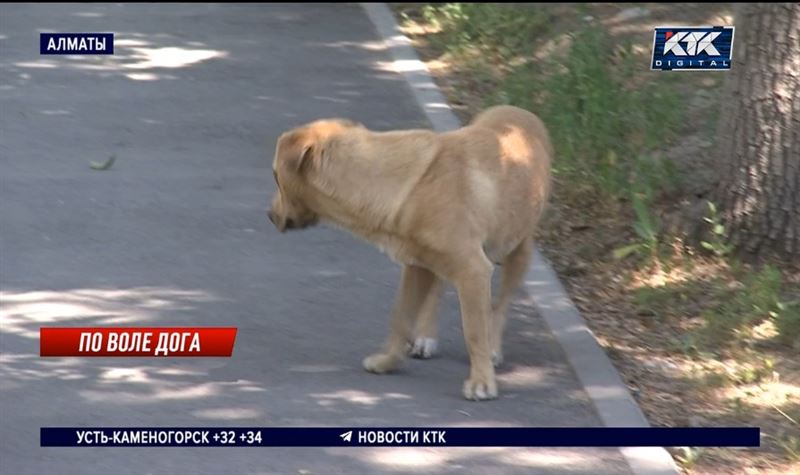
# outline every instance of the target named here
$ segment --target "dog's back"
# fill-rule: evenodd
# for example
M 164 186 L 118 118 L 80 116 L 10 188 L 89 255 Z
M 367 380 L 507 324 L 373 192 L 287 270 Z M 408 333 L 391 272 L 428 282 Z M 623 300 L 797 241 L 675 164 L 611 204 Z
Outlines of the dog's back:
M 534 157 L 538 160 L 540 159 L 549 162 L 553 154 L 553 150 L 549 134 L 543 122 L 534 114 L 526 110 L 512 106 L 505 105 L 492 107 L 482 112 L 473 118 L 470 124 L 471 126 L 487 128 L 495 131 L 500 134 L 507 134 L 509 127 L 521 127 L 529 138 L 539 142 L 546 150 L 548 156 Z
M 445 218 L 450 229 L 466 232 L 479 232 L 488 256 L 495 261 L 501 259 L 524 239 L 531 236 L 542 213 L 550 191 L 550 165 L 552 157 L 552 148 L 548 132 L 540 119 L 530 112 L 511 106 L 499 106 L 488 109 L 480 114 L 468 125 L 460 129 L 440 135 L 441 145 L 429 172 L 434 177 L 449 177 L 447 185 L 441 179 L 422 194 L 429 205 L 441 200 L 431 197 L 433 193 L 449 192 L 447 209 L 458 212 L 458 222 Z

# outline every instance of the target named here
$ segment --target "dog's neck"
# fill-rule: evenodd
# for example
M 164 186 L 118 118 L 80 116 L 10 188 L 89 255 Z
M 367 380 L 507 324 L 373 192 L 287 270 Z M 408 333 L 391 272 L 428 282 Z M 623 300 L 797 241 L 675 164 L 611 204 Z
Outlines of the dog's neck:
M 310 205 L 322 218 L 360 234 L 375 232 L 397 233 L 397 223 L 405 202 L 438 153 L 438 136 L 432 132 L 421 130 L 390 132 L 374 132 L 364 129 L 356 133 L 335 137 L 327 142 L 319 168 L 310 174 L 308 181 L 318 195 Z

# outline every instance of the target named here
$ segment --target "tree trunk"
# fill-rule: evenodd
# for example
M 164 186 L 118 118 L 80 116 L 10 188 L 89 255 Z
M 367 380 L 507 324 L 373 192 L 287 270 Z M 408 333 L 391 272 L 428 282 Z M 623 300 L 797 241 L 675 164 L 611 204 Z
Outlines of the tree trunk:
M 716 159 L 721 180 L 713 198 L 722 211 L 722 218 L 731 241 L 740 250 L 755 254 L 766 252 L 785 254 L 796 260 L 800 254 L 800 3 L 788 4 L 739 4 L 735 22 L 734 58 L 726 79 L 722 110 L 717 137 Z

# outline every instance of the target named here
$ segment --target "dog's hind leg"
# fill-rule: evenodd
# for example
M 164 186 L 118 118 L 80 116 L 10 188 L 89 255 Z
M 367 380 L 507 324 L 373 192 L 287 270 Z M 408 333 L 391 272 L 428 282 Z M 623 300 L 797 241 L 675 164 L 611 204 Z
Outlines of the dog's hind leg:
M 435 355 L 438 344 L 437 336 L 438 332 L 438 328 L 437 313 L 439 301 L 443 287 L 443 283 L 440 278 L 434 276 L 434 281 L 431 285 L 426 294 L 422 296 L 422 302 L 416 319 L 416 323 L 413 341 L 409 343 L 408 351 L 411 357 L 417 358 L 428 359 Z
M 502 342 L 504 329 L 508 310 L 514 293 L 518 287 L 528 267 L 532 253 L 533 244 L 531 238 L 526 238 L 504 259 L 502 267 L 503 271 L 501 286 L 499 293 L 493 305 L 492 314 L 492 321 L 490 325 L 490 343 L 492 350 L 492 362 L 496 367 L 503 362 Z
M 396 369 L 405 359 L 407 343 L 411 341 L 413 324 L 428 295 L 438 279 L 432 272 L 421 267 L 406 265 L 403 269 L 399 288 L 391 317 L 390 333 L 382 351 L 367 357 L 363 361 L 363 365 L 366 370 L 375 373 L 385 373 Z
M 473 400 L 483 400 L 496 398 L 498 393 L 494 370 L 491 359 L 491 349 L 489 339 L 491 323 L 491 278 L 493 266 L 486 256 L 482 254 L 477 256 L 464 263 L 458 274 L 454 275 L 452 280 L 456 287 L 460 303 L 463 331 L 470 359 L 470 374 L 463 387 L 463 394 L 465 398 Z

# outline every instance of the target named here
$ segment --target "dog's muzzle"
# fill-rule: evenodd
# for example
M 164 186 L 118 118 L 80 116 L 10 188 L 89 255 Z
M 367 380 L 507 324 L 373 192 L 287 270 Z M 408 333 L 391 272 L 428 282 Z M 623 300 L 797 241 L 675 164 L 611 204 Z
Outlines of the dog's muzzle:
M 286 230 L 290 230 L 297 229 L 296 223 L 292 219 L 287 217 L 283 220 L 279 219 L 271 209 L 267 213 L 269 219 L 276 228 L 281 232 L 285 232 Z

